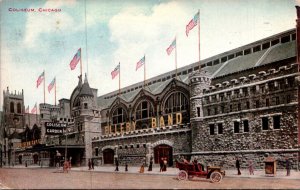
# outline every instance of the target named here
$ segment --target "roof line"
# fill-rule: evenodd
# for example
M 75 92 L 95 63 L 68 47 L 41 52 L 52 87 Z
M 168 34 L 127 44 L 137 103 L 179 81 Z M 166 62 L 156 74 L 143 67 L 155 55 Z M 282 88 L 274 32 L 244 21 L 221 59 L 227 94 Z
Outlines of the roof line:
M 227 65 L 230 61 L 238 58 L 242 56 L 237 56 L 239 57 L 236 57 L 223 63 L 220 68 L 215 71 L 211 77 L 213 78 Z
M 272 50 L 276 47 L 280 45 L 282 43 L 279 43 L 275 45 L 268 48 L 267 50 L 256 63 L 254 67 L 259 66 L 270 52 Z

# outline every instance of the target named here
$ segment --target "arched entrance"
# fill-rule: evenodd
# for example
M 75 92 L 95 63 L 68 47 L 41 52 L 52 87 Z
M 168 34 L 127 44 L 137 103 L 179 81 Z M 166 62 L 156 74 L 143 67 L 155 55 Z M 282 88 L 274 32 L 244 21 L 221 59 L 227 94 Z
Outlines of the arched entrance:
M 103 151 L 103 158 L 104 164 L 114 164 L 114 150 L 110 149 L 106 149 L 104 150 Z
M 163 145 L 159 145 L 154 148 L 154 160 L 156 164 L 159 164 L 159 160 L 160 161 L 162 157 L 166 157 L 168 162 L 168 165 L 171 166 L 173 165 L 173 151 L 172 147 L 168 145 L 162 144 Z

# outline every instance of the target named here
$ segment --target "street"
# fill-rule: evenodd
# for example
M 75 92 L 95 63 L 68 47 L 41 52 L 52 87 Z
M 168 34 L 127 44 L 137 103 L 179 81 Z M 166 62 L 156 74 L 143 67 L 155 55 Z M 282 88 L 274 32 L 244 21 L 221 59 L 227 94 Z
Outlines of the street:
M 68 173 L 61 173 L 52 168 L 14 169 L 0 168 L 0 183 L 5 186 L 15 189 L 43 189 L 47 188 L 54 189 L 120 189 L 175 189 L 217 189 L 221 188 L 240 189 L 288 189 L 299 189 L 300 185 L 300 180 L 291 179 L 257 178 L 239 178 L 225 177 L 221 183 L 211 183 L 209 180 L 197 178 L 187 181 L 178 181 L 176 176 L 166 175 L 133 174 L 134 173 L 117 173 L 82 171 L 71 171 Z

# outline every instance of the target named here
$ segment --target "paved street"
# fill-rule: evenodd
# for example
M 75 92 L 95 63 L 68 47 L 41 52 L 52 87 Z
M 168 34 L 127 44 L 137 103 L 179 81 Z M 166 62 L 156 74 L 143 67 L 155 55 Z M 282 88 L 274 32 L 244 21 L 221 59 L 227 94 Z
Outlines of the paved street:
M 300 185 L 300 179 L 271 178 L 273 177 L 263 178 L 235 177 L 225 177 L 221 183 L 211 183 L 207 180 L 198 178 L 188 181 L 178 181 L 175 175 L 171 174 L 155 174 L 151 175 L 147 174 L 130 173 L 120 172 L 121 173 L 113 172 L 79 170 L 81 168 L 74 169 L 68 173 L 62 173 L 53 168 L 16 168 L 12 169 L 8 168 L 0 168 L 0 182 L 3 186 L 0 188 L 5 188 L 5 186 L 14 189 L 42 189 L 46 188 L 57 189 L 100 189 L 122 188 L 133 189 L 141 188 L 148 189 L 155 189 L 159 188 L 168 189 L 189 189 L 193 188 L 196 189 L 203 188 L 208 189 L 227 188 L 244 189 L 248 188 L 267 189 L 299 189 Z

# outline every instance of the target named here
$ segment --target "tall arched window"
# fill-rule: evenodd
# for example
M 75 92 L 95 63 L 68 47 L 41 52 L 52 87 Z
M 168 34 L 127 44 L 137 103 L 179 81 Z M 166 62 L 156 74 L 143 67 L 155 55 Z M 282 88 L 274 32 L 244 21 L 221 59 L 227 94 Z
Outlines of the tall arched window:
M 14 102 L 10 102 L 10 112 L 13 113 L 14 113 Z
M 21 104 L 19 102 L 17 105 L 17 113 L 21 113 Z
M 125 122 L 127 117 L 126 111 L 121 107 L 118 107 L 120 108 L 115 109 L 112 115 L 112 124 L 116 124 Z
M 145 100 L 146 101 L 142 101 L 137 105 L 136 112 L 136 120 L 148 118 L 153 116 L 153 107 L 151 103 Z
M 188 100 L 186 96 L 181 92 L 175 92 L 171 94 L 167 99 L 164 106 L 165 113 L 181 112 L 187 110 L 188 108 Z

